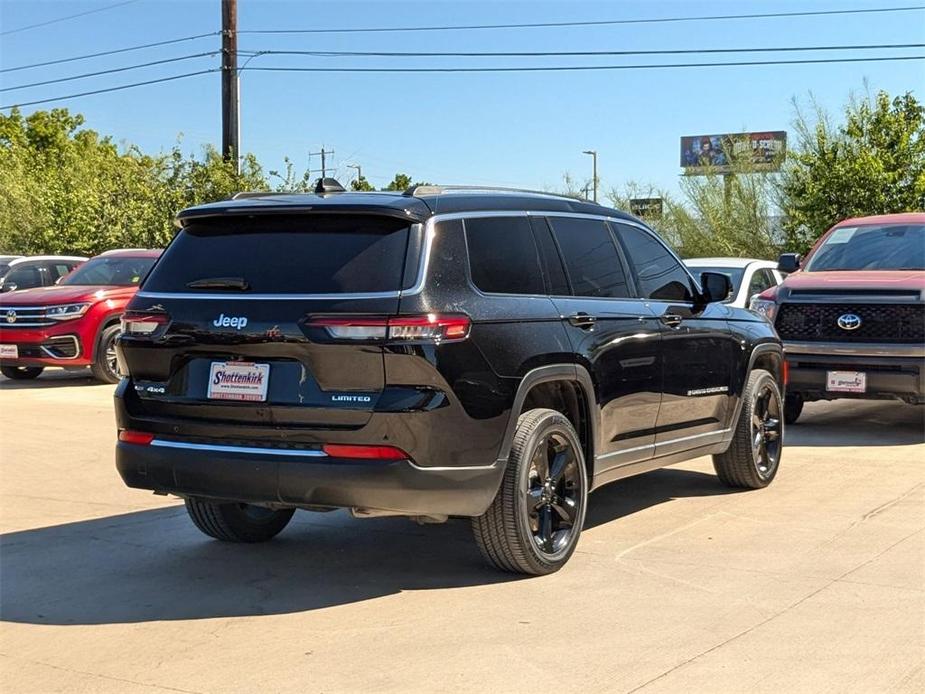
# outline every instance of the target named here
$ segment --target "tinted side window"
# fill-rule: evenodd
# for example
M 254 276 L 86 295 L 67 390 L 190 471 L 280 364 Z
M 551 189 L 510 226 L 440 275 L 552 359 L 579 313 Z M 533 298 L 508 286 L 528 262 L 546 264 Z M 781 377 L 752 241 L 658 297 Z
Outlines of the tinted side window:
M 71 269 L 66 263 L 50 263 L 44 267 L 47 274 L 49 284 L 53 284 L 58 281 L 58 279 L 62 277 L 71 271 Z
M 547 291 L 554 296 L 566 296 L 571 295 L 571 289 L 568 282 L 559 252 L 546 219 L 539 217 L 532 217 L 531 221 L 534 231 L 536 241 L 539 248 L 547 283 Z
M 614 224 L 624 245 L 637 277 L 640 293 L 643 298 L 672 301 L 692 301 L 693 293 L 689 276 L 664 244 L 651 235 L 635 227 L 621 224 Z
M 471 277 L 475 286 L 483 292 L 513 294 L 545 294 L 539 259 L 529 220 L 525 217 L 469 218 L 465 223 Z
M 12 284 L 16 285 L 18 289 L 24 289 L 38 287 L 42 286 L 42 276 L 38 267 L 34 265 L 22 265 L 14 267 L 6 276 L 3 283 L 8 286 Z
M 748 292 L 748 297 L 760 293 L 773 286 L 775 286 L 776 282 L 770 270 L 764 269 L 760 269 L 755 271 L 750 282 Z
M 565 263 L 574 294 L 578 296 L 624 298 L 631 296 L 627 283 L 623 266 L 609 230 L 603 221 L 589 219 L 558 217 L 551 217 L 550 221 Z

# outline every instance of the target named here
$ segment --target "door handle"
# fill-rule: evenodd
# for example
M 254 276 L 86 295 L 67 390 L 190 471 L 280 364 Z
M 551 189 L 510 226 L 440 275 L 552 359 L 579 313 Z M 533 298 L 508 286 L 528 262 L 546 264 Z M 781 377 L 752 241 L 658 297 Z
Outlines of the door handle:
M 670 313 L 666 313 L 661 316 L 660 319 L 663 324 L 669 327 L 677 327 L 681 325 L 683 318 L 681 315 Z
M 584 312 L 577 312 L 577 313 L 569 317 L 568 320 L 571 325 L 587 330 L 593 328 L 596 322 L 597 318 Z

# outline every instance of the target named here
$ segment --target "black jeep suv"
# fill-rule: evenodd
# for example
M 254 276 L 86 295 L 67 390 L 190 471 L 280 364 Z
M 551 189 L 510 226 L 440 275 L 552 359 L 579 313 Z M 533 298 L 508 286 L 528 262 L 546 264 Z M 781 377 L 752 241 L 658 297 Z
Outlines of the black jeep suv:
M 618 479 L 711 453 L 721 481 L 740 488 L 768 486 L 779 467 L 783 433 L 781 397 L 784 375 L 781 345 L 769 323 L 756 314 L 721 303 L 730 289 L 725 275 L 704 273 L 698 283 L 652 230 L 628 214 L 575 199 L 545 194 L 479 189 L 418 187 L 405 193 L 348 193 L 326 180 L 314 194 L 247 194 L 180 212 L 178 232 L 128 307 L 117 349 L 123 378 L 116 392 L 118 470 L 127 485 L 181 496 L 196 527 L 221 541 L 265 541 L 281 531 L 297 509 L 323 511 L 345 507 L 358 517 L 405 515 L 423 522 L 442 522 L 450 516 L 470 517 L 478 545 L 489 562 L 503 570 L 541 575 L 559 569 L 573 552 L 583 524 L 589 491 Z

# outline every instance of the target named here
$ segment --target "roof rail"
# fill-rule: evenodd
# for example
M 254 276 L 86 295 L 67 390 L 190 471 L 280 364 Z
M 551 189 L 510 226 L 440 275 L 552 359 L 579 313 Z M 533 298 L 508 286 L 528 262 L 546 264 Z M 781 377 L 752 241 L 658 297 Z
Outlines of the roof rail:
M 428 185 L 414 185 L 405 190 L 403 195 L 409 197 L 418 197 L 424 195 L 437 195 L 452 192 L 488 192 L 517 193 L 564 198 L 586 202 L 591 202 L 579 196 L 545 191 L 507 187 L 470 185 Z

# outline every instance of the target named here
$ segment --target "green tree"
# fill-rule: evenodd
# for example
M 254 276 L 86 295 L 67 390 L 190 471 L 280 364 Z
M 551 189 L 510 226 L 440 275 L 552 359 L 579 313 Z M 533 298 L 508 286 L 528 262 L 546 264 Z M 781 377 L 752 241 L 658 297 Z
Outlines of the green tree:
M 392 181 L 384 188 L 381 190 L 388 191 L 403 191 L 408 189 L 412 183 L 411 177 L 403 173 L 397 173 Z
M 257 161 L 250 155 L 243 157 L 240 174 L 212 148 L 205 148 L 201 157 L 185 156 L 178 145 L 165 154 L 150 156 L 131 145 L 120 148 L 110 138 L 84 127 L 84 117 L 61 109 L 35 112 L 25 117 L 16 109 L 0 117 L 0 247 L 4 253 L 77 253 L 90 255 L 116 247 L 157 247 L 166 244 L 173 234 L 173 214 L 189 205 L 221 199 L 239 190 L 266 189 L 266 182 Z
M 280 179 L 274 190 L 280 192 L 305 192 L 312 189 L 311 173 L 307 170 L 300 175 L 296 175 L 294 165 L 288 157 L 284 158 L 285 169 L 283 174 L 276 170 L 272 170 L 268 172 L 269 177 Z
M 613 190 L 607 195 L 616 208 L 629 211 L 632 198 L 662 198 L 663 214 L 661 218 L 645 220 L 683 257 L 750 257 L 775 259 L 781 250 L 781 235 L 774 212 L 778 183 L 774 174 L 757 171 L 748 160 L 731 161 L 734 173 L 727 176 L 716 173 L 682 177 L 680 184 L 680 196 L 676 197 L 664 191 L 632 182 L 623 191 Z
M 375 190 L 374 186 L 371 185 L 365 177 L 361 176 L 353 180 L 350 185 L 353 191 L 362 191 L 367 192 Z
M 807 116 L 797 103 L 795 123 L 796 144 L 784 168 L 781 190 L 788 247 L 803 252 L 830 226 L 846 217 L 918 210 L 925 209 L 925 109 L 911 93 L 893 98 L 881 91 L 876 96 L 850 100 L 844 111 L 844 123 L 836 127 L 822 108 L 813 103 L 813 117 Z

